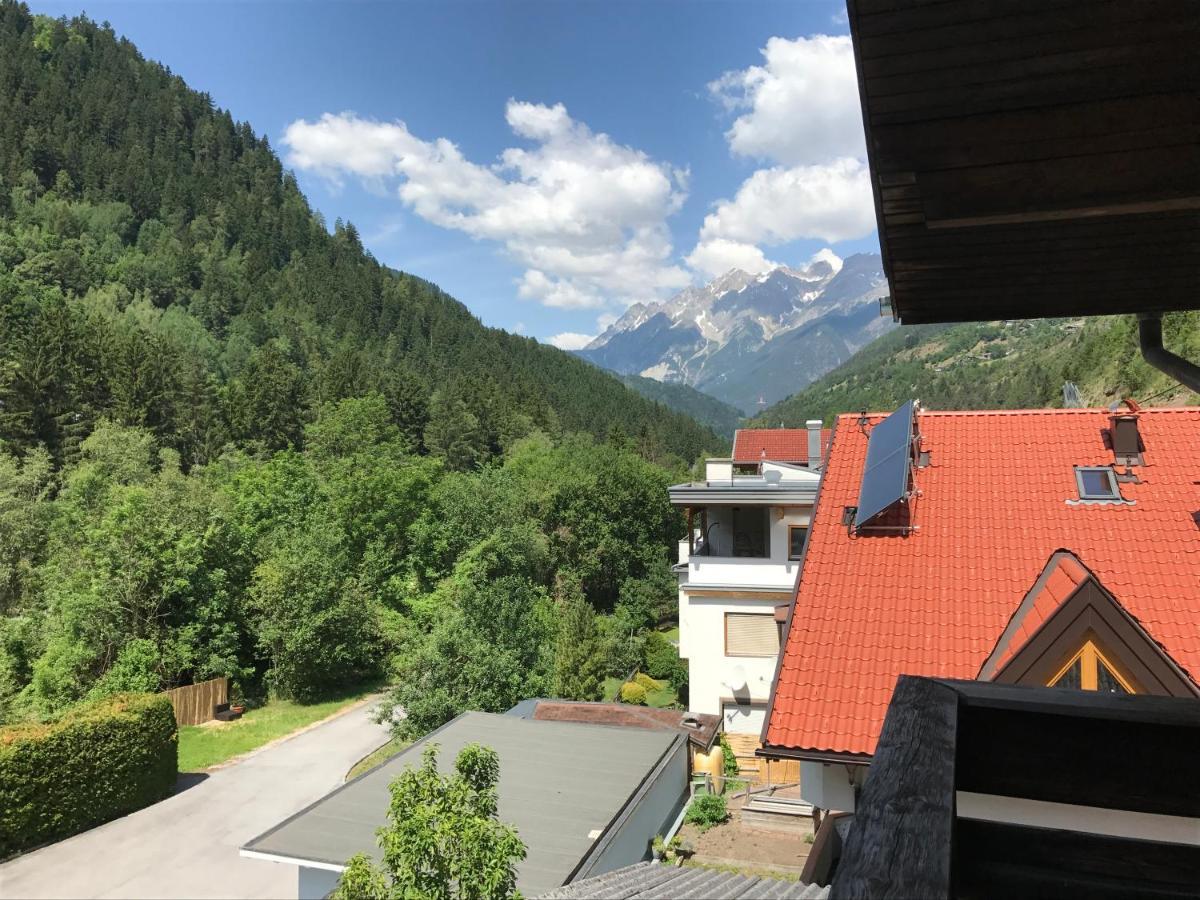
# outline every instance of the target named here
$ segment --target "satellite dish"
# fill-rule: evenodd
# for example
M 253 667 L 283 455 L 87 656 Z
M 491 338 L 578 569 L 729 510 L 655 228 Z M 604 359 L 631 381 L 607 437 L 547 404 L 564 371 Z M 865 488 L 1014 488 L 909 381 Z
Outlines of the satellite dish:
M 723 681 L 722 684 L 735 694 L 747 689 L 747 677 L 745 667 L 739 664 L 732 671 L 729 681 Z

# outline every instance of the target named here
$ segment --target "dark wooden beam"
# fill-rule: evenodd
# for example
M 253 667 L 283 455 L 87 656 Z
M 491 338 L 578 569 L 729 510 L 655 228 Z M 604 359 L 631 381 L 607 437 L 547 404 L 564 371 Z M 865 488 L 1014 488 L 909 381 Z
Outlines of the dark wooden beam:
M 962 819 L 957 826 L 956 895 L 962 898 L 1054 898 L 1083 896 L 1108 900 L 1195 897 L 1200 883 L 1200 847 Z
M 831 898 L 949 898 L 951 891 L 955 814 L 955 737 L 958 725 L 958 693 L 951 687 L 934 680 L 900 676 L 882 730 L 869 777 L 856 804 L 855 821 L 831 888 Z

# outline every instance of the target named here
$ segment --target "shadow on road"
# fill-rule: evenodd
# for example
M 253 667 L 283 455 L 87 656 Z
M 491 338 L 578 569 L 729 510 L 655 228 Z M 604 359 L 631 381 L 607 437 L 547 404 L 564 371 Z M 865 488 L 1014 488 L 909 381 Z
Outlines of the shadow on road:
M 210 776 L 206 773 L 180 773 L 177 777 L 176 784 L 173 793 L 175 795 L 179 794 L 201 783 Z

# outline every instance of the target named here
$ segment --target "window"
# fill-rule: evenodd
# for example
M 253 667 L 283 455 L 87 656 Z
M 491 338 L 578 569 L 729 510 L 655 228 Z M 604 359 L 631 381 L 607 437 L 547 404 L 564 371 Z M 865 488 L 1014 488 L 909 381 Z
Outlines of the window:
M 789 527 L 789 560 L 797 560 L 801 558 L 805 544 L 808 530 L 808 526 L 798 526 L 794 525 Z
M 1092 641 L 1088 640 L 1077 654 L 1048 682 L 1048 686 L 1068 689 L 1098 691 L 1111 693 L 1128 694 L 1136 693 L 1131 680 L 1119 673 L 1117 668 L 1099 649 Z
M 1122 500 L 1114 471 L 1108 467 L 1076 467 L 1075 471 L 1080 499 L 1085 500 Z
M 778 655 L 780 644 L 779 630 L 773 613 L 764 614 L 754 613 L 725 613 L 725 656 L 738 656 L 773 657 Z
M 732 507 L 732 517 L 733 557 L 769 558 L 769 542 L 768 509 L 759 507 Z

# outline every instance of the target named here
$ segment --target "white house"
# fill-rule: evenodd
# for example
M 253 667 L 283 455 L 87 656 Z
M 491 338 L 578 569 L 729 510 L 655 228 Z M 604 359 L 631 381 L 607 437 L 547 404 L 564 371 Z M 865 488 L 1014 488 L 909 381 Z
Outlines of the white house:
M 721 715 L 725 732 L 757 736 L 761 732 L 780 647 L 784 616 L 778 614 L 793 594 L 817 490 L 825 440 L 820 421 L 811 421 L 806 429 L 741 430 L 736 434 L 733 458 L 707 460 L 705 480 L 670 487 L 671 504 L 686 509 L 690 531 L 678 547 L 680 655 L 689 664 L 689 707 L 692 712 Z M 766 458 L 768 452 L 787 459 Z

